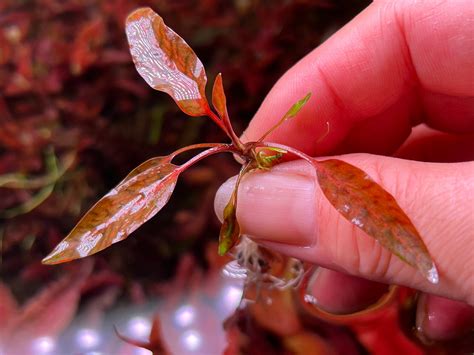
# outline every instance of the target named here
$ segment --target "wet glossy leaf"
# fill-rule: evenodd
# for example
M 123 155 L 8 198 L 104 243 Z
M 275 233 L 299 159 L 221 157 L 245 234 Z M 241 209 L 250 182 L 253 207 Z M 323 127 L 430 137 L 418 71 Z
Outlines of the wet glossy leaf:
M 238 242 L 240 235 L 240 227 L 236 215 L 236 188 L 224 210 L 223 214 L 224 220 L 220 230 L 218 250 L 219 255 L 225 255 Z
M 171 157 L 156 157 L 145 162 L 135 169 L 119 184 L 90 209 L 66 238 L 42 261 L 46 264 L 54 264 L 64 262 L 94 254 L 106 248 L 112 244 L 122 240 L 161 210 L 168 201 L 174 189 L 179 173 L 176 165 L 170 163 Z
M 141 8 L 130 14 L 126 21 L 126 32 L 133 60 L 139 73 L 152 88 L 168 93 L 176 102 L 182 111 L 191 116 L 204 116 L 209 112 L 209 106 L 205 94 L 205 88 L 207 80 L 205 70 L 201 62 L 194 52 L 179 35 L 165 25 L 162 18 L 150 8 Z
M 316 162 L 318 180 L 322 190 L 332 205 L 347 219 L 352 223 L 380 242 L 385 247 L 410 265 L 419 269 L 428 280 L 433 283 L 438 283 L 438 275 L 435 266 L 427 249 L 414 225 L 400 207 L 394 197 L 375 182 L 362 170 L 348 163 L 334 159 Z

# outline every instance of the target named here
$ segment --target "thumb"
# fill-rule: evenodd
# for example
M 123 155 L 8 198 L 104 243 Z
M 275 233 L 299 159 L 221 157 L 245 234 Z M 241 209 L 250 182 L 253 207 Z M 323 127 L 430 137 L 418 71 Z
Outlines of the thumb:
M 343 272 L 381 282 L 404 285 L 439 295 L 464 301 L 474 304 L 474 205 L 474 162 L 445 164 L 425 163 L 364 154 L 343 155 L 341 159 L 364 170 L 377 182 L 392 194 L 417 228 L 437 266 L 440 277 L 440 284 L 432 285 L 418 272 L 385 249 L 374 239 L 342 217 L 324 196 L 317 183 L 313 167 L 302 161 L 294 161 L 278 165 L 268 172 L 255 172 L 244 177 L 239 188 L 237 211 L 237 217 L 243 233 L 251 235 L 254 240 L 288 255 Z M 218 191 L 215 202 L 216 213 L 221 215 L 235 184 L 235 178 L 231 178 Z

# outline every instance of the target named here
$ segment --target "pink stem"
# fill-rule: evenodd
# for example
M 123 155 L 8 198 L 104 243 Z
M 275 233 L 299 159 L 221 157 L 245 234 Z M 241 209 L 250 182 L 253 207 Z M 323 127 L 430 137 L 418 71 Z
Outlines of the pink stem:
M 200 144 L 195 144 L 187 146 L 184 147 L 177 150 L 170 154 L 170 160 L 174 158 L 176 156 L 180 154 L 191 150 L 198 149 L 212 148 L 224 145 L 223 143 L 198 143 Z
M 244 146 L 240 140 L 235 133 L 231 125 L 230 121 L 228 117 L 225 117 L 221 120 L 213 111 L 209 109 L 208 114 L 208 115 L 212 120 L 218 124 L 221 129 L 225 132 L 235 146 L 236 147 L 242 151 L 244 150 Z
M 176 171 L 180 173 L 184 171 L 190 167 L 204 158 L 219 153 L 225 152 L 240 153 L 232 144 L 218 144 L 198 154 L 179 167 Z M 194 147 L 197 148 L 203 148 L 202 146 L 200 147 Z M 185 147 L 188 148 L 190 147 Z

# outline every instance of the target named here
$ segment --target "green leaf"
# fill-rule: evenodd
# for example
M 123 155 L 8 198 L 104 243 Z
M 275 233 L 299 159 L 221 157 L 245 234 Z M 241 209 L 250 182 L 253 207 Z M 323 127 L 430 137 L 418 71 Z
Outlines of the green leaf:
M 12 218 L 30 212 L 42 204 L 53 192 L 57 182 L 73 164 L 75 159 L 76 153 L 72 152 L 64 154 L 60 159 L 60 165 L 58 166 L 56 157 L 54 153 L 53 149 L 47 149 L 46 154 L 45 165 L 48 171 L 46 175 L 38 177 L 29 177 L 19 173 L 7 174 L 0 177 L 0 187 L 15 189 L 41 189 L 29 199 L 17 206 L 4 210 L 0 210 L 0 218 Z
M 405 262 L 421 271 L 424 276 L 432 283 L 438 283 L 438 274 L 433 261 L 420 235 L 409 218 L 398 204 L 395 198 L 374 181 L 362 170 L 348 163 L 335 159 L 315 162 L 319 184 L 324 194 L 331 204 L 350 222 L 361 229 Z
M 222 256 L 231 250 L 237 243 L 240 239 L 241 231 L 236 215 L 237 211 L 237 204 L 238 190 L 241 180 L 246 173 L 253 169 L 251 163 L 247 163 L 241 167 L 233 192 L 224 210 L 223 215 L 223 223 L 220 230 L 218 249 L 218 254 Z
M 55 264 L 65 262 L 97 253 L 114 243 L 121 241 L 161 210 L 168 201 L 174 189 L 179 173 L 178 166 L 171 163 L 171 156 L 153 158 L 145 162 L 132 171 L 128 176 L 90 209 L 64 240 L 60 242 L 52 252 L 43 260 L 43 264 Z
M 236 187 L 229 201 L 224 210 L 223 216 L 224 220 L 220 230 L 218 250 L 218 254 L 222 256 L 224 255 L 234 247 L 238 241 L 240 236 L 240 227 L 236 215 L 236 193 L 237 189 Z
M 308 93 L 307 95 L 295 103 L 280 120 L 280 121 L 267 131 L 257 142 L 261 142 L 269 135 L 286 121 L 291 118 L 295 117 L 308 101 L 311 97 L 311 93 Z
M 282 119 L 282 121 L 295 117 L 308 101 L 310 99 L 311 95 L 311 93 L 308 93 L 307 95 L 295 103 L 288 111 L 284 116 Z
M 194 52 L 184 40 L 165 24 L 162 18 L 150 8 L 140 8 L 131 13 L 126 19 L 126 33 L 130 47 L 130 51 L 137 70 L 146 82 L 154 89 L 168 93 L 175 101 L 182 111 L 191 116 L 202 116 L 207 115 L 210 109 L 205 94 L 205 88 L 207 81 L 205 70 L 201 62 Z

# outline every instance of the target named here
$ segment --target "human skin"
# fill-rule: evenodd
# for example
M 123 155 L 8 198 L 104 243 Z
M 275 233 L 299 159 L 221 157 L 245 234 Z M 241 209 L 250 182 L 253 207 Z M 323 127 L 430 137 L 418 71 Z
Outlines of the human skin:
M 277 122 L 294 102 L 311 92 L 312 98 L 295 118 L 271 134 L 266 140 L 291 146 L 313 156 L 333 155 L 362 169 L 394 196 L 419 231 L 438 268 L 440 279 L 439 284 L 431 284 L 418 272 L 381 247 L 376 241 L 344 219 L 325 199 L 315 180 L 314 169 L 305 162 L 297 160 L 275 166 L 271 171 L 250 174 L 243 179 L 238 196 L 237 216 L 242 230 L 256 241 L 284 253 L 322 266 L 312 282 L 312 292 L 321 307 L 334 312 L 350 312 L 364 307 L 384 291 L 378 283 L 404 285 L 426 292 L 419 307 L 417 324 L 429 338 L 444 339 L 457 335 L 474 326 L 474 148 L 474 7 L 470 0 L 442 1 L 391 0 L 375 2 L 325 42 L 301 60 L 276 83 L 242 136 L 243 141 L 255 141 Z M 233 188 L 235 177 L 224 184 L 216 196 L 216 211 L 220 216 Z

